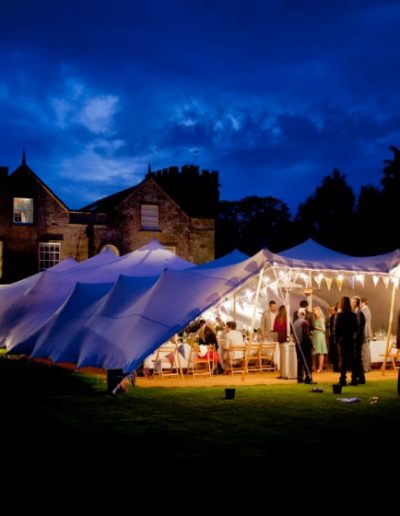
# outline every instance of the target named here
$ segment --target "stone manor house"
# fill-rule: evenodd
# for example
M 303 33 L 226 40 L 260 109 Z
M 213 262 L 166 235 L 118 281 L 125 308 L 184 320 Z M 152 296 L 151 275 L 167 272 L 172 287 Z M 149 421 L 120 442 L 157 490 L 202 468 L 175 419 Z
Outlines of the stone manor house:
M 149 170 L 144 180 L 137 185 L 99 200 L 78 210 L 72 210 L 28 167 L 24 153 L 21 165 L 10 175 L 7 167 L 0 167 L 0 283 L 9 283 L 50 267 L 69 256 L 80 262 L 98 253 L 108 246 L 117 254 L 121 255 L 137 249 L 155 238 L 177 255 L 198 264 L 214 259 L 215 237 L 215 220 L 217 213 L 219 198 L 218 172 L 200 171 L 196 165 L 186 165 L 181 168 L 173 167 L 155 172 Z

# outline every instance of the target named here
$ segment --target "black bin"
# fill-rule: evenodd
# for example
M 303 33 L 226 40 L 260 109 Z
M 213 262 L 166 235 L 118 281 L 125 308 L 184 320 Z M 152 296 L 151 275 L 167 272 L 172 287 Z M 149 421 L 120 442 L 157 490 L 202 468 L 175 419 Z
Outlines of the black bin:
M 107 372 L 107 389 L 109 393 L 113 393 L 112 392 L 118 384 L 122 381 L 124 376 L 123 374 L 123 370 L 121 369 L 108 369 Z

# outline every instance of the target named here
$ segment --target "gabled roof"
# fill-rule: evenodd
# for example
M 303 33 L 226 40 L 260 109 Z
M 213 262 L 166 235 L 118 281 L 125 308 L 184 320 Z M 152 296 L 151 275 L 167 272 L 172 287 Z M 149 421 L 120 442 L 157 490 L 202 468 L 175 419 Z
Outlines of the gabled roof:
M 39 177 L 26 163 L 25 155 L 24 153 L 21 165 L 9 176 L 8 180 L 11 184 L 15 181 L 19 184 L 19 176 L 23 175 L 27 175 L 32 177 L 43 189 L 47 191 L 47 192 L 61 207 L 67 211 L 70 209 L 67 206 Z
M 151 173 L 146 176 L 144 180 L 137 185 L 115 193 L 109 196 L 100 199 L 82 208 L 78 211 L 96 213 L 109 213 L 123 202 L 134 192 L 143 185 L 146 181 L 153 181 L 157 187 L 189 217 L 209 218 L 213 218 L 210 211 L 207 207 L 210 202 L 203 202 L 202 197 L 199 198 L 200 192 L 193 187 L 191 196 L 184 190 L 176 188 L 172 188 L 171 183 L 166 182 L 164 177 Z
M 108 213 L 120 204 L 132 193 L 140 186 L 143 182 L 137 185 L 121 191 L 115 193 L 109 196 L 100 199 L 90 204 L 83 207 L 78 211 L 88 211 L 94 213 Z

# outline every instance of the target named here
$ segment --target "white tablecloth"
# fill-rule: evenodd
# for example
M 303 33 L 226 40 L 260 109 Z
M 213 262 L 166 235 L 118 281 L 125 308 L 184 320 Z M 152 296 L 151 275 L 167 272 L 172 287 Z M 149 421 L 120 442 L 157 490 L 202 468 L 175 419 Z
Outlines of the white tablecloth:
M 371 361 L 372 363 L 383 362 L 386 348 L 386 340 L 371 340 L 370 343 Z

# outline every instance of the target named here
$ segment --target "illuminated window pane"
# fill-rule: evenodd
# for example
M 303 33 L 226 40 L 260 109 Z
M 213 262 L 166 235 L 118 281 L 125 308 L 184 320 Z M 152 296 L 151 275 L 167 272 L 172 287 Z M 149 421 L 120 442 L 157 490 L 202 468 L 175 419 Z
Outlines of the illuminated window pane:
M 53 266 L 60 262 L 60 253 L 61 243 L 39 243 L 39 270 L 41 271 Z
M 141 207 L 141 226 L 142 230 L 159 230 L 159 211 L 157 205 L 150 205 L 143 204 Z
M 14 223 L 21 224 L 33 224 L 33 199 L 29 198 L 13 198 L 13 219 Z
M 169 251 L 175 255 L 176 255 L 176 246 L 166 245 L 164 245 L 164 248 Z

